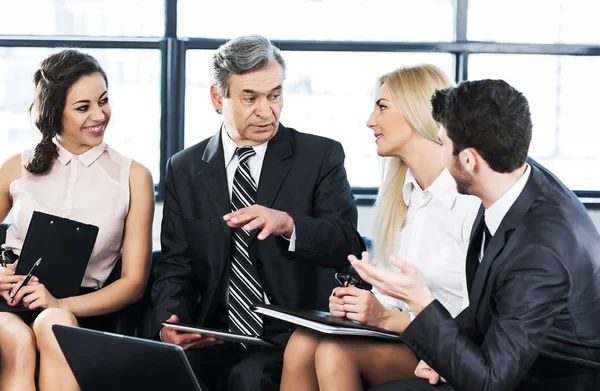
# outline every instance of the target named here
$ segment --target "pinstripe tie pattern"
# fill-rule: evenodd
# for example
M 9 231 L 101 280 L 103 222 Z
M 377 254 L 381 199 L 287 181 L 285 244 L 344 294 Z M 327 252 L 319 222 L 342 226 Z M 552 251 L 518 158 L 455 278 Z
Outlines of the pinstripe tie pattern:
M 261 335 L 263 328 L 262 319 L 250 309 L 251 304 L 263 302 L 263 290 L 256 270 L 250 259 L 248 250 L 249 246 L 249 233 L 241 228 L 233 229 L 232 240 L 229 297 L 229 330 L 233 332 L 255 336 Z M 252 147 L 238 147 L 235 152 L 238 156 L 239 165 L 234 176 L 231 199 L 231 210 L 234 211 L 254 204 L 257 190 L 256 184 L 250 173 L 248 159 L 256 154 Z

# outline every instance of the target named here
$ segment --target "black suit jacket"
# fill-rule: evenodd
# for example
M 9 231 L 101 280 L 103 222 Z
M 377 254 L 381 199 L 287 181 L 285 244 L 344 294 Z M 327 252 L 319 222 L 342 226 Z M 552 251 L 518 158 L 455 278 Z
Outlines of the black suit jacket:
M 419 314 L 404 333 L 414 351 L 453 385 L 456 390 L 596 390 L 600 389 L 600 313 L 600 237 L 584 206 L 555 176 L 530 159 L 531 173 L 525 188 L 502 221 L 486 250 L 470 290 L 470 305 L 454 320 L 437 300 Z M 480 248 L 484 221 L 483 206 L 474 224 L 467 257 L 476 257 Z
M 332 268 L 348 267 L 347 255 L 351 253 L 358 255 L 364 248 L 364 243 L 356 230 L 357 208 L 345 173 L 343 148 L 339 143 L 325 138 L 301 133 L 280 125 L 276 135 L 270 140 L 263 163 L 256 199 L 257 204 L 289 213 L 294 218 L 296 233 L 295 252 L 288 252 L 289 242 L 280 236 L 270 236 L 264 241 L 256 239 L 257 230 L 251 232 L 250 257 L 257 269 L 264 289 L 271 303 L 294 309 L 325 308 L 331 290 L 335 285 Z M 157 333 L 161 323 L 175 313 L 181 322 L 215 327 L 215 320 L 226 318 L 226 296 L 229 272 L 229 255 L 232 231 L 223 220 L 223 215 L 230 213 L 230 200 L 220 131 L 214 136 L 180 152 L 169 160 L 166 171 L 164 205 L 161 237 L 162 257 L 154 267 L 155 281 L 152 291 L 156 323 L 152 333 Z

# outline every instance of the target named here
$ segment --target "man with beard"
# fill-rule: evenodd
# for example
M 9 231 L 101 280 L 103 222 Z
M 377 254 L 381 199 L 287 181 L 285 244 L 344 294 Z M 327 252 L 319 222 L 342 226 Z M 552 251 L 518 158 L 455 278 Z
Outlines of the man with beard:
M 177 322 L 255 336 L 263 336 L 284 344 L 289 335 L 288 327 L 282 323 L 261 319 L 248 308 L 255 303 L 275 304 L 292 309 L 321 309 L 327 306 L 329 293 L 335 285 L 334 268 L 348 266 L 347 255 L 360 253 L 365 247 L 356 229 L 357 211 L 344 168 L 344 153 L 340 143 L 321 137 L 300 133 L 279 123 L 283 100 L 284 61 L 278 49 L 264 37 L 244 36 L 230 41 L 217 50 L 211 59 L 211 99 L 215 110 L 224 116 L 223 125 L 214 136 L 173 156 L 167 164 L 161 238 L 162 256 L 154 269 L 156 279 L 152 292 L 155 309 L 154 337 L 183 347 L 199 379 L 211 390 L 275 390 L 279 388 L 283 359 L 283 350 L 226 342 L 207 336 L 181 333 L 171 328 L 163 328 L 161 321 Z
M 432 100 L 434 118 L 441 123 L 442 161 L 456 180 L 459 192 L 478 196 L 483 203 L 473 227 L 466 262 L 466 271 L 470 305 L 454 319 L 438 301 L 434 300 L 419 271 L 402 260 L 394 259 L 398 273 L 384 273 L 364 260 L 353 259 L 352 263 L 361 276 L 384 293 L 405 301 L 417 316 L 402 335 L 407 343 L 422 360 L 414 374 L 423 379 L 399 380 L 376 387 L 377 391 L 424 390 L 590 390 L 600 390 L 600 237 L 585 208 L 573 193 L 549 171 L 527 157 L 532 131 L 528 102 L 522 94 L 502 80 L 483 80 L 463 83 L 456 87 L 436 92 Z

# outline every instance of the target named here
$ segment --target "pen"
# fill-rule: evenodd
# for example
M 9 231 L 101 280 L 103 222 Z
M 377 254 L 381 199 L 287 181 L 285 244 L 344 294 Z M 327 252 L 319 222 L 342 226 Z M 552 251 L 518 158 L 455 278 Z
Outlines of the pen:
M 22 287 L 28 284 L 28 283 L 32 277 L 34 272 L 41 262 L 42 258 L 39 258 L 32 267 L 22 284 L 13 295 L 10 296 L 14 298 Z

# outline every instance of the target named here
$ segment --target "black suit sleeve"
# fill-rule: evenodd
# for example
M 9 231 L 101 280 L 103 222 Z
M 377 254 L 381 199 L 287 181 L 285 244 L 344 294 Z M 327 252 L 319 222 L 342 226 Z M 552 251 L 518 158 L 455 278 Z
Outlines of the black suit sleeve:
M 358 255 L 365 249 L 363 241 L 356 229 L 357 217 L 356 203 L 346 176 L 344 165 L 345 156 L 342 145 L 334 141 L 325 156 L 314 193 L 313 216 L 299 215 L 292 215 L 295 224 L 296 234 L 295 251 L 290 254 L 291 259 L 306 262 L 317 262 L 320 266 L 331 267 L 342 267 L 349 266 L 347 259 L 348 254 Z
M 155 334 L 162 327 L 160 322 L 165 321 L 173 314 L 179 317 L 180 322 L 191 324 L 193 317 L 193 308 L 197 294 L 193 281 L 192 259 L 189 250 L 184 229 L 180 206 L 174 184 L 172 163 L 169 159 L 166 171 L 164 195 L 163 216 L 161 230 L 161 238 L 162 256 L 154 266 L 155 281 L 152 290 L 152 295 L 155 311 Z
M 547 248 L 532 245 L 519 251 L 496 279 L 489 282 L 494 284 L 491 302 L 482 302 L 479 306 L 489 306 L 492 318 L 490 328 L 484 332 L 482 345 L 476 344 L 463 330 L 456 319 L 452 319 L 449 312 L 436 300 L 417 316 L 403 334 L 416 353 L 442 376 L 457 390 L 507 391 L 515 388 L 534 362 L 546 340 L 548 332 L 558 313 L 565 308 L 571 289 L 570 274 L 556 254 Z
M 470 337 L 472 338 L 470 339 L 475 339 L 476 335 L 476 331 L 473 329 L 469 323 L 469 307 L 468 307 L 464 309 L 455 317 L 455 320 L 462 331 Z

